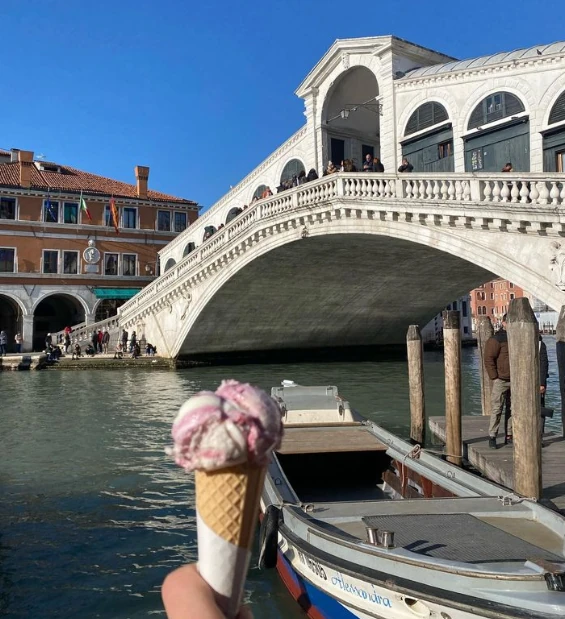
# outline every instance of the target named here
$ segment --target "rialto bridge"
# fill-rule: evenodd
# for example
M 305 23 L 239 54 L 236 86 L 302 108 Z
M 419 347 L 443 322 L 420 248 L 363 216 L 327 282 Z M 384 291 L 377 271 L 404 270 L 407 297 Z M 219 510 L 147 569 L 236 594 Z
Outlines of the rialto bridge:
M 444 175 L 337 173 L 255 203 L 122 307 L 120 324 L 157 345 L 160 354 L 175 358 L 210 353 L 400 343 L 409 323 L 425 324 L 442 306 L 495 275 L 507 278 L 557 309 L 565 302 L 565 187 L 560 176 L 552 178 L 544 174 Z
M 460 61 L 394 36 L 337 40 L 306 77 L 295 93 L 304 101 L 305 124 L 159 253 L 161 276 L 120 309 L 119 322 L 156 345 L 160 354 L 175 357 L 210 353 L 393 343 L 403 341 L 408 323 L 424 324 L 448 303 L 497 275 L 510 280 L 558 310 L 565 300 L 565 43 L 556 43 Z M 385 171 L 363 171 L 364 161 L 379 157 Z M 407 174 L 396 171 L 403 157 L 410 161 Z M 501 173 L 508 162 L 514 171 Z

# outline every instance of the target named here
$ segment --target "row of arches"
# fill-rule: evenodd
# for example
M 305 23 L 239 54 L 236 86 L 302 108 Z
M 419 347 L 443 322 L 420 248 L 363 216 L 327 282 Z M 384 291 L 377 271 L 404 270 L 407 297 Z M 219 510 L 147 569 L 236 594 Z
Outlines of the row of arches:
M 524 102 L 516 94 L 502 90 L 487 95 L 473 108 L 466 125 L 466 134 L 463 138 L 465 172 L 499 172 L 507 163 L 511 163 L 514 171 L 530 171 L 530 123 Z M 408 159 L 416 172 L 454 172 L 454 158 L 453 123 L 445 106 L 437 101 L 429 101 L 419 106 L 410 116 L 404 129 L 402 144 L 402 156 Z M 549 113 L 547 130 L 543 132 L 544 172 L 565 172 L 565 90 L 553 104 Z
M 8 346 L 8 352 L 15 352 L 15 336 L 19 333 L 23 335 L 24 341 L 24 350 L 30 350 L 39 351 L 44 349 L 46 334 L 60 331 L 66 327 L 84 322 L 90 309 L 82 298 L 70 293 L 54 293 L 44 296 L 33 306 L 28 308 L 17 297 L 4 293 L 0 293 L 0 330 L 6 331 Z M 94 307 L 94 322 L 100 321 L 115 315 L 119 306 L 126 301 L 123 300 L 100 299 Z

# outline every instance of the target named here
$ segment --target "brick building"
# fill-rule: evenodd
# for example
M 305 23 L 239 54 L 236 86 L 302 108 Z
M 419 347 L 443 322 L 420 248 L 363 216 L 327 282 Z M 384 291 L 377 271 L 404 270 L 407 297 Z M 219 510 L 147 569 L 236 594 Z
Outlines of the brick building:
M 141 166 L 135 168 L 136 184 L 129 184 L 78 170 L 68 166 L 35 160 L 32 152 L 14 149 L 10 151 L 0 150 L 0 329 L 7 330 L 8 350 L 12 350 L 15 334 L 21 332 L 25 351 L 42 349 L 46 333 L 58 331 L 68 324 L 92 323 L 115 314 L 119 305 L 132 296 L 155 277 L 159 272 L 158 252 L 198 217 L 198 205 L 194 202 L 148 189 L 149 168 Z
M 500 278 L 497 278 L 471 291 L 471 311 L 473 322 L 473 330 L 476 330 L 476 322 L 478 317 L 485 315 L 489 316 L 494 325 L 498 324 L 506 312 L 512 299 L 527 296 L 523 289 L 508 281 Z

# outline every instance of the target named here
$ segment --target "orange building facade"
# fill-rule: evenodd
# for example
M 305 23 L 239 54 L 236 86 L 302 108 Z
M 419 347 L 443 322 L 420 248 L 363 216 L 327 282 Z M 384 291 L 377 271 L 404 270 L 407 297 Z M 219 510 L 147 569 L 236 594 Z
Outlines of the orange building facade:
M 508 281 L 499 278 L 486 283 L 479 287 L 471 291 L 471 312 L 473 320 L 473 330 L 476 329 L 477 318 L 483 316 L 489 316 L 494 325 L 499 324 L 503 316 L 507 312 L 511 299 L 527 296 L 523 289 Z
M 57 164 L 35 161 L 31 151 L 0 151 L 0 329 L 6 332 L 9 352 L 15 349 L 15 336 L 19 333 L 23 339 L 22 351 L 42 350 L 46 334 L 80 322 L 93 323 L 115 314 L 119 306 L 159 274 L 158 252 L 198 217 L 198 205 L 194 202 L 148 189 L 149 168 L 140 165 L 135 168 L 136 184 L 128 184 Z

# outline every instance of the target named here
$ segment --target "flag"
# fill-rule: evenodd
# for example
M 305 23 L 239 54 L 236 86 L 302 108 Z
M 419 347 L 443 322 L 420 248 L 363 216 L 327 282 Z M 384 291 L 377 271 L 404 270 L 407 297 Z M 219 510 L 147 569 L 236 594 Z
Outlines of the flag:
M 116 206 L 115 200 L 112 196 L 110 202 L 110 210 L 112 218 L 116 233 L 117 234 L 119 235 L 119 216 L 118 209 Z
M 45 203 L 45 208 L 48 213 L 50 216 L 53 222 L 57 222 L 57 215 L 53 209 L 53 207 L 50 201 L 50 197 L 48 193 Z
M 80 210 L 84 212 L 87 216 L 90 221 L 92 221 L 92 218 L 82 194 L 81 190 L 79 206 L 80 204 Z

